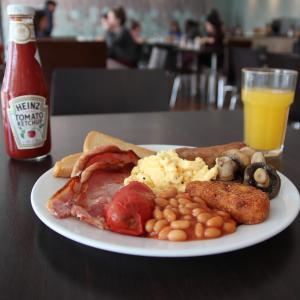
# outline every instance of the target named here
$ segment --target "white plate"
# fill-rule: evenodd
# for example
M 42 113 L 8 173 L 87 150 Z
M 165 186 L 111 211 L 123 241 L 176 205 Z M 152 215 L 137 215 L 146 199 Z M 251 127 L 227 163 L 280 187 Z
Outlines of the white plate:
M 50 228 L 60 234 L 72 240 L 92 247 L 115 252 L 134 255 L 165 257 L 183 257 L 209 255 L 231 251 L 247 247 L 258 243 L 268 239 L 282 231 L 291 224 L 298 214 L 300 205 L 300 199 L 299 194 L 296 188 L 288 178 L 281 174 L 282 185 L 279 195 L 271 201 L 270 217 L 264 222 L 256 225 L 240 225 L 235 233 L 220 238 L 209 240 L 184 242 L 178 243 L 138 237 L 133 237 L 119 234 L 104 230 L 101 230 L 72 218 L 64 219 L 57 219 L 49 213 L 46 207 L 47 202 L 51 195 L 59 189 L 66 181 L 65 179 L 57 179 L 52 176 L 52 168 L 39 178 L 32 189 L 31 198 L 32 207 L 40 220 Z M 151 150 L 163 150 L 175 148 L 180 146 L 168 145 L 143 145 Z

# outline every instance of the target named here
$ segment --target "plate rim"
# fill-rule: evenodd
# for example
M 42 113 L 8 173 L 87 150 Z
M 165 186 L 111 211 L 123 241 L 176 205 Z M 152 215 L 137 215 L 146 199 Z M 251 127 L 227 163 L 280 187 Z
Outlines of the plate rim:
M 52 167 L 41 175 L 34 184 L 31 193 L 31 205 L 36 216 L 50 229 L 66 238 L 81 244 L 102 250 L 123 254 L 150 257 L 189 257 L 213 255 L 230 252 L 253 246 L 269 239 L 275 236 L 287 228 L 296 218 L 300 209 L 300 197 L 299 192 L 293 182 L 280 172 L 278 171 L 280 177 L 290 185 L 297 200 L 297 205 L 296 209 L 287 221 L 286 221 L 278 228 L 274 231 L 272 231 L 259 238 L 254 242 L 251 239 L 247 240 L 242 240 L 233 247 L 231 245 L 227 245 L 222 249 L 216 249 L 213 251 L 209 248 L 200 248 L 201 250 L 199 253 L 199 247 L 189 249 L 189 253 L 184 253 L 183 249 L 177 250 L 181 252 L 170 251 L 167 246 L 165 249 L 159 249 L 156 254 L 153 248 L 148 249 L 146 248 L 141 249 L 137 247 L 118 245 L 113 244 L 93 239 L 85 236 L 79 233 L 75 233 L 71 231 L 63 226 L 58 227 L 40 211 L 34 199 L 34 195 L 39 185 L 40 180 L 49 175 L 53 169 Z M 164 144 L 143 144 L 142 146 L 152 148 L 165 148 L 192 147 L 190 146 Z M 185 241 L 186 245 L 198 244 L 204 241 Z M 139 237 L 123 236 L 127 239 L 142 239 Z M 163 243 L 172 243 L 173 246 L 175 242 L 162 241 L 153 240 L 153 241 Z M 109 234 L 117 234 L 108 231 Z M 96 227 L 95 230 L 99 230 Z M 89 226 L 91 225 L 83 224 Z

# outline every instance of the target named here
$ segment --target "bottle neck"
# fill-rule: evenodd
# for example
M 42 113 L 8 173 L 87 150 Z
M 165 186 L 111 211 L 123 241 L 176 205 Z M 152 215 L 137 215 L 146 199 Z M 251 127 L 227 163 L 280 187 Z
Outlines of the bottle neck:
M 9 30 L 9 42 L 11 43 L 22 44 L 24 45 L 28 43 L 36 41 L 35 31 L 34 28 L 33 17 L 23 16 L 12 16 L 10 17 Z

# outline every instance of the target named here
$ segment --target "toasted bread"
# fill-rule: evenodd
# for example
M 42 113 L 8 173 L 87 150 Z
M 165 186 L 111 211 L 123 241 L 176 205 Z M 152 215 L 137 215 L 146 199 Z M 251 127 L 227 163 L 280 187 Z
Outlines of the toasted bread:
M 83 152 L 85 153 L 90 151 L 97 147 L 113 145 L 119 148 L 124 151 L 132 150 L 141 158 L 155 154 L 155 152 L 126 142 L 114 137 L 106 135 L 100 132 L 94 131 L 90 131 L 87 135 L 84 142 L 83 148 Z M 56 177 L 71 177 L 72 171 L 74 166 L 76 162 L 79 158 L 82 153 L 75 153 L 65 157 L 61 160 L 55 163 L 53 171 L 53 175 Z
M 83 151 L 86 152 L 91 150 L 95 148 L 95 147 L 112 145 L 116 146 L 122 150 L 125 151 L 131 150 L 135 152 L 137 156 L 141 158 L 155 154 L 156 153 L 152 151 L 124 141 L 120 139 L 95 131 L 90 131 L 87 135 L 85 139 L 83 147 Z
M 53 171 L 53 176 L 58 177 L 70 177 L 74 166 L 76 161 L 78 160 L 82 153 L 74 153 L 76 154 L 72 154 L 65 157 L 61 160 L 56 162 Z

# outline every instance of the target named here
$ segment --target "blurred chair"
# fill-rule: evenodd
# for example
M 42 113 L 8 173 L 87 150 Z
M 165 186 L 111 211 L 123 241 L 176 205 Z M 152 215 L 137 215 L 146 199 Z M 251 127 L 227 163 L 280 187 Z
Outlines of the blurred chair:
M 61 39 L 40 39 L 38 42 L 38 46 L 41 62 L 43 69 L 45 78 L 50 90 L 51 84 L 52 74 L 55 69 L 62 68 L 106 68 L 106 60 L 107 56 L 106 51 L 106 43 L 101 41 L 97 42 L 81 42 L 73 40 Z
M 231 96 L 228 105 L 229 110 L 234 110 L 237 105 L 241 88 L 241 69 L 246 68 L 261 67 L 264 62 L 264 54 L 261 50 L 257 49 L 241 48 L 233 48 L 229 50 L 231 51 L 230 55 L 232 60 L 230 68 L 231 68 L 230 72 L 232 73 L 232 80 L 228 81 L 227 77 L 221 76 L 218 81 L 218 91 L 217 108 L 221 109 L 225 107 L 227 95 L 230 91 Z
M 300 82 L 299 78 L 300 74 L 300 55 L 292 54 L 283 54 L 267 53 L 266 60 L 268 67 L 273 68 L 289 69 L 298 71 L 299 74 L 296 87 L 294 103 L 292 105 L 290 109 L 289 120 L 293 122 L 300 122 Z
M 164 69 L 166 65 L 168 56 L 168 50 L 166 49 L 161 48 L 157 47 L 153 47 L 151 51 L 151 53 L 147 68 L 150 69 Z
M 54 72 L 52 83 L 52 91 L 51 95 L 52 105 L 52 115 L 110 113 L 133 112 L 162 111 L 167 111 L 169 108 L 168 85 L 164 71 L 160 70 L 140 70 L 136 69 L 122 70 L 88 69 L 61 69 Z

